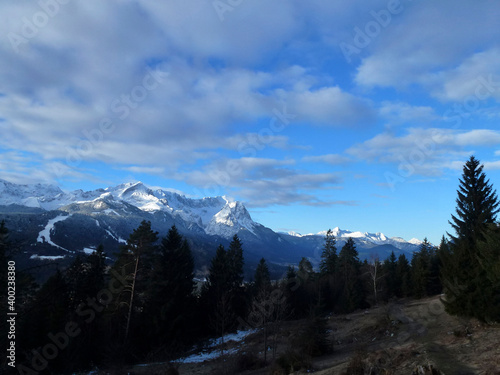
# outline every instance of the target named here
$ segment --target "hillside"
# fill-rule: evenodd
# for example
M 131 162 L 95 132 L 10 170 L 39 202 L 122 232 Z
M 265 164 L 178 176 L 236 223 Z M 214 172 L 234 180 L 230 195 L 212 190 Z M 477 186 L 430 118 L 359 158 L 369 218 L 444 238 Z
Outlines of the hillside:
M 400 300 L 381 306 L 345 315 L 333 315 L 328 318 L 327 324 L 330 331 L 329 337 L 333 344 L 333 353 L 312 359 L 310 369 L 297 372 L 302 373 L 313 372 L 320 375 L 346 374 L 348 366 L 355 366 L 359 373 L 409 375 L 419 366 L 431 365 L 446 375 L 473 374 L 489 375 L 500 374 L 500 349 L 498 345 L 500 338 L 500 327 L 481 324 L 477 321 L 450 316 L 444 310 L 439 296 L 418 300 Z M 230 354 L 223 360 L 219 358 L 211 359 L 202 362 L 174 364 L 180 374 L 204 375 L 213 374 L 225 374 L 266 375 L 271 373 L 272 364 L 253 370 L 246 370 L 241 368 L 250 365 L 247 358 L 251 358 L 254 363 L 263 358 L 263 333 L 259 332 L 251 335 L 240 342 L 228 342 L 226 349 Z M 305 320 L 284 322 L 281 331 L 281 336 L 278 342 L 278 356 L 289 348 L 294 336 L 306 324 Z M 162 374 L 168 366 L 163 364 L 130 367 L 125 370 L 132 374 Z M 215 358 L 219 353 L 218 348 L 213 349 Z

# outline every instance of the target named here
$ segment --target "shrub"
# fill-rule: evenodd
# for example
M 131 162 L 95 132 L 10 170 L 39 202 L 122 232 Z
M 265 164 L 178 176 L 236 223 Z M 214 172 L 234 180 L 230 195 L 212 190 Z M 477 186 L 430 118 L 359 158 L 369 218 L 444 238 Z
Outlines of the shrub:
M 240 372 L 248 370 L 256 370 L 261 368 L 266 365 L 263 359 L 258 357 L 257 353 L 252 352 L 248 352 L 237 355 L 235 367 L 237 372 Z
M 272 368 L 271 374 L 289 374 L 302 369 L 307 370 L 312 368 L 310 357 L 303 353 L 289 349 L 284 353 L 277 358 L 275 364 Z M 277 372 L 277 370 L 282 370 L 282 372 Z

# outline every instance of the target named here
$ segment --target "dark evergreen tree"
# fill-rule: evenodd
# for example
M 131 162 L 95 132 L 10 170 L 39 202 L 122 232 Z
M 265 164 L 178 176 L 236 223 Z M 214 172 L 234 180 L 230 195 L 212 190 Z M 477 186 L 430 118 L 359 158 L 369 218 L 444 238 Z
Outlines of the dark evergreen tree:
M 489 323 L 498 323 L 500 320 L 500 227 L 496 224 L 491 224 L 485 234 L 485 241 L 478 243 L 478 260 L 484 276 L 477 281 L 481 284 L 477 285 L 482 291 L 481 295 L 477 296 L 482 310 L 481 315 L 481 319 Z
M 24 323 L 21 331 L 18 337 L 17 345 L 23 348 L 27 354 L 26 359 L 26 364 L 31 364 L 36 352 L 50 343 L 48 335 L 60 332 L 64 332 L 66 324 L 71 321 L 69 313 L 70 312 L 69 305 L 68 286 L 62 272 L 58 269 L 37 292 L 24 318 Z M 50 360 L 46 361 L 45 368 L 41 373 L 60 373 L 72 370 L 72 364 L 70 360 L 69 352 L 65 346 L 64 350 L 58 350 L 57 356 L 51 358 Z
M 338 285 L 338 258 L 336 246 L 336 240 L 332 230 L 329 228 L 325 236 L 325 242 L 323 246 L 323 250 L 321 255 L 319 289 L 322 300 L 320 302 L 325 308 L 331 310 L 335 305 L 339 294 Z
M 227 252 L 227 258 L 229 270 L 228 283 L 229 283 L 228 287 L 230 291 L 231 299 L 231 307 L 234 313 L 238 317 L 243 317 L 247 315 L 247 299 L 245 293 L 245 288 L 243 284 L 244 275 L 243 268 L 244 264 L 243 245 L 241 241 L 237 235 L 234 235 L 229 245 Z
M 329 228 L 325 236 L 325 242 L 322 253 L 321 258 L 320 267 L 320 271 L 322 275 L 335 275 L 338 270 L 337 268 L 338 262 L 338 257 L 336 247 L 336 240 L 332 230 Z
M 297 305 L 295 312 L 298 317 L 305 317 L 309 315 L 313 309 L 317 309 L 320 302 L 318 292 L 318 285 L 316 275 L 309 259 L 303 257 L 299 263 L 297 274 L 299 283 L 296 292 Z
M 288 305 L 290 310 L 290 316 L 295 318 L 299 316 L 298 311 L 300 311 L 300 306 L 299 295 L 298 291 L 300 288 L 302 281 L 298 276 L 294 266 L 289 265 L 286 274 L 285 279 L 284 294 Z
M 413 291 L 412 289 L 411 274 L 411 269 L 410 264 L 408 260 L 404 254 L 401 254 L 398 258 L 396 269 L 396 284 L 397 286 L 396 291 L 396 295 L 398 298 L 411 296 Z
M 299 263 L 298 270 L 298 277 L 299 277 L 305 281 L 310 280 L 314 277 L 314 272 L 313 267 L 310 261 L 305 257 L 303 257 Z
M 383 269 L 385 276 L 384 281 L 385 279 L 386 298 L 389 298 L 397 296 L 397 291 L 400 283 L 397 277 L 397 258 L 392 250 L 388 258 L 384 261 L 383 265 Z
M 429 267 L 429 273 L 427 285 L 427 295 L 431 296 L 441 294 L 442 292 L 442 286 L 440 274 L 441 270 L 442 263 L 441 262 L 441 258 L 439 254 L 439 249 L 433 246 L 432 246 L 429 253 L 430 257 L 429 262 L 430 262 Z
M 232 330 L 236 323 L 236 315 L 233 308 L 233 300 L 234 294 L 230 287 L 232 283 L 232 272 L 228 253 L 222 245 L 218 246 L 215 256 L 212 259 L 207 280 L 202 290 L 202 304 L 207 312 L 206 316 L 208 325 L 212 328 L 212 333 L 219 335 L 223 338 L 225 334 Z
M 105 285 L 106 263 L 106 256 L 103 245 L 101 243 L 95 251 L 94 251 L 88 256 L 87 261 L 89 267 L 89 271 L 86 279 L 88 284 L 87 289 L 90 295 L 95 296 Z
M 231 289 L 237 289 L 242 285 L 244 276 L 243 273 L 244 260 L 242 243 L 238 236 L 234 235 L 227 251 L 227 258 L 229 266 L 229 281 Z
M 189 343 L 193 336 L 192 327 L 194 304 L 193 290 L 194 286 L 194 260 L 188 243 L 180 234 L 174 225 L 160 244 L 160 248 L 150 280 L 146 305 L 144 312 L 147 321 L 150 333 L 145 339 L 155 346 L 155 350 L 162 348 L 168 351 L 168 354 L 174 354 L 177 350 L 181 349 L 183 344 Z
M 470 317 L 474 317 L 483 320 L 488 318 L 484 315 L 492 301 L 485 301 L 482 296 L 489 291 L 484 290 L 492 287 L 480 262 L 479 248 L 488 241 L 488 230 L 495 222 L 499 204 L 496 193 L 483 171 L 483 166 L 473 155 L 464 165 L 462 177 L 459 181 L 456 215 L 452 215 L 452 219 L 450 223 L 456 234 L 451 237 L 449 254 L 441 253 L 443 286 L 446 294 L 445 306 L 448 313 Z M 489 259 L 494 263 L 496 259 Z
M 496 193 L 483 171 L 484 166 L 473 156 L 464 165 L 462 177 L 459 182 L 458 196 L 456 200 L 457 205 L 456 212 L 456 216 L 452 214 L 452 221 L 449 222 L 456 233 L 456 236 L 450 235 L 454 243 L 466 241 L 468 245 L 473 247 L 478 240 L 484 239 L 484 232 L 487 228 L 487 224 L 491 224 L 495 222 L 499 204 Z
M 361 268 L 361 274 L 366 283 L 368 287 L 365 294 L 368 296 L 367 300 L 369 301 L 370 305 L 374 305 L 378 304 L 379 298 L 385 298 L 385 292 L 383 287 L 386 274 L 384 273 L 385 269 L 379 260 L 378 255 L 372 253 L 369 263 L 366 259 Z
M 430 272 L 430 265 L 432 246 L 428 241 L 427 238 L 425 238 L 418 251 L 413 253 L 413 257 L 411 263 L 412 277 L 413 291 L 413 295 L 417 298 L 422 298 L 428 295 L 428 288 Z
M 271 290 L 271 282 L 269 269 L 266 262 L 262 257 L 257 266 L 254 277 L 254 285 L 255 295 L 263 291 L 267 291 L 267 292 Z
M 339 278 L 342 285 L 342 289 L 339 305 L 340 310 L 344 312 L 351 312 L 364 306 L 364 293 L 361 278 L 361 266 L 355 244 L 352 238 L 349 238 L 341 250 L 339 256 Z
M 68 306 L 68 319 L 78 325 L 80 331 L 79 335 L 71 340 L 65 350 L 67 355 L 71 360 L 72 370 L 84 370 L 89 368 L 91 363 L 101 363 L 103 359 L 102 354 L 105 339 L 104 326 L 102 319 L 102 313 L 109 301 L 101 293 L 105 288 L 105 255 L 101 244 L 93 253 L 86 257 L 78 256 L 63 274 L 67 286 Z
M 113 303 L 110 307 L 110 321 L 108 327 L 111 330 L 110 335 L 120 342 L 125 343 L 136 334 L 140 334 L 142 321 L 139 317 L 144 307 L 147 286 L 151 275 L 153 260 L 157 251 L 156 243 L 158 239 L 158 232 L 151 230 L 151 223 L 147 221 L 142 221 L 140 225 L 131 233 L 127 242 L 121 249 L 121 251 L 113 267 L 112 274 L 125 275 L 121 277 L 126 280 L 127 284 L 123 289 L 120 294 L 113 299 Z M 124 361 L 127 357 L 127 352 L 117 344 L 116 346 L 110 346 L 110 349 L 116 349 L 116 353 L 109 353 L 111 357 L 121 356 Z M 141 349 L 136 347 L 137 352 Z

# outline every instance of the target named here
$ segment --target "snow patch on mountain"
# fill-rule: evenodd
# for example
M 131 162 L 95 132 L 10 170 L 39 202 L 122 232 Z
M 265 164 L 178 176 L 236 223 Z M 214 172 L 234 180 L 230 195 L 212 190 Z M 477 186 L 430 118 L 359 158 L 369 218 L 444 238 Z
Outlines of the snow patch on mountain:
M 49 221 L 45 227 L 39 234 L 37 240 L 37 242 L 41 243 L 45 243 L 45 242 L 53 246 L 65 251 L 70 252 L 70 251 L 54 243 L 51 238 L 51 234 L 54 232 L 56 223 L 67 219 L 72 215 L 60 215 L 50 220 Z

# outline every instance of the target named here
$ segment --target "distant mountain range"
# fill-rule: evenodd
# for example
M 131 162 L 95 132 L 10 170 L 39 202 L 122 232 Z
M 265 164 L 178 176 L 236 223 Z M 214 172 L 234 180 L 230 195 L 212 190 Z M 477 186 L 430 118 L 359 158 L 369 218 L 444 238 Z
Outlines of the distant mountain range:
M 255 265 L 262 256 L 267 259 L 275 273 L 282 272 L 287 264 L 297 264 L 302 257 L 308 257 L 315 266 L 319 261 L 326 231 L 314 234 L 278 233 L 254 221 L 242 202 L 232 200 L 224 196 L 195 199 L 167 190 L 150 188 L 140 182 L 123 184 L 113 187 L 88 191 L 78 190 L 64 193 L 58 186 L 44 184 L 22 185 L 0 180 L 0 219 L 4 219 L 11 233 L 11 239 L 17 250 L 15 255 L 26 267 L 56 262 L 66 265 L 79 253 L 89 253 L 102 243 L 110 259 L 142 220 L 150 220 L 153 228 L 163 237 L 174 224 L 192 245 L 198 273 L 205 272 L 218 244 L 227 245 L 236 233 L 244 244 L 247 276 L 251 276 Z M 408 241 L 398 237 L 387 238 L 383 233 L 366 233 L 341 230 L 337 227 L 333 230 L 339 251 L 349 236 L 353 238 L 362 259 L 376 253 L 383 260 L 393 251 L 397 254 L 404 253 L 410 256 L 422 242 L 416 239 Z

